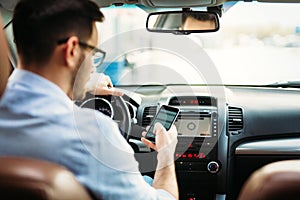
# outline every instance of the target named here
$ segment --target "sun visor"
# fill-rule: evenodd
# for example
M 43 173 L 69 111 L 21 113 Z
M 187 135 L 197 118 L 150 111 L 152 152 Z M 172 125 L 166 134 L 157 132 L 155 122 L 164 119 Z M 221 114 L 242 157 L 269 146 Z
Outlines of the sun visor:
M 188 7 L 203 7 L 212 6 L 217 4 L 217 0 L 142 0 L 143 4 L 152 7 L 162 8 L 167 7 L 174 7 L 172 8 L 181 7 L 187 7 L 188 4 Z
M 259 2 L 274 3 L 300 3 L 300 0 L 256 0 Z

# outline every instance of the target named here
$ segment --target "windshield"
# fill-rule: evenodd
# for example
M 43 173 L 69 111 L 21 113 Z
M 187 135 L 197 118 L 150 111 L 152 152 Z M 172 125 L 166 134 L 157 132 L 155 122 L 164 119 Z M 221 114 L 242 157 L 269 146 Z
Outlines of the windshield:
M 148 14 L 140 8 L 133 6 L 106 8 L 102 10 L 106 17 L 105 23 L 99 25 L 99 29 L 101 41 L 101 48 L 107 51 L 108 55 L 106 61 L 98 70 L 111 76 L 115 85 L 175 84 L 212 84 L 257 85 L 269 84 L 280 81 L 290 81 L 299 80 L 300 68 L 300 4 L 289 4 L 251 3 L 240 2 L 234 5 L 232 3 L 224 6 L 225 12 L 220 19 L 220 29 L 217 33 L 195 34 L 188 36 L 145 32 L 145 23 Z

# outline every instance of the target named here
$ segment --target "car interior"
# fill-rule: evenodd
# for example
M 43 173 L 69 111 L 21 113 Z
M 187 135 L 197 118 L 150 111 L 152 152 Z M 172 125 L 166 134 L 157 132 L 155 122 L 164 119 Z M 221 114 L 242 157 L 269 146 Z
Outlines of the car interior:
M 141 21 L 141 30 L 134 29 L 129 32 L 124 31 L 119 27 L 121 34 L 105 41 L 100 45 L 108 51 L 115 46 L 123 51 L 108 56 L 111 62 L 104 63 L 105 67 L 100 71 L 110 75 L 116 88 L 124 92 L 124 97 L 87 95 L 85 99 L 75 102 L 78 106 L 94 109 L 109 116 L 118 123 L 121 132 L 134 151 L 142 173 L 153 177 L 155 162 L 153 151 L 140 141 L 141 133 L 151 122 L 162 105 L 174 106 L 180 110 L 177 118 L 174 124 L 178 131 L 178 142 L 174 156 L 180 199 L 185 200 L 217 200 L 300 199 L 300 86 L 298 69 L 300 62 L 300 16 L 280 13 L 286 4 L 300 14 L 299 0 L 287 0 L 237 1 L 215 0 L 200 1 L 196 0 L 94 0 L 109 14 L 115 12 L 118 17 L 131 17 L 118 9 L 136 7 L 147 17 L 140 19 L 132 18 L 132 21 Z M 0 199 L 93 199 L 88 190 L 78 183 L 72 173 L 61 166 L 43 161 L 12 157 L 0 158 Z M 239 42 L 244 44 L 249 48 L 231 52 L 227 46 L 228 55 L 209 56 L 216 50 L 210 47 L 219 48 L 225 43 L 212 37 L 218 37 L 217 33 L 229 27 L 251 27 L 250 21 L 256 17 L 242 10 L 247 20 L 239 22 L 239 17 L 225 17 L 240 4 L 244 7 L 278 4 L 276 14 L 289 17 L 290 23 L 295 22 L 292 33 L 285 37 L 280 33 L 290 29 L 283 25 L 284 31 L 270 23 L 271 28 L 267 29 L 267 22 L 247 36 L 235 32 L 232 37 L 239 37 Z M 0 72 L 5 75 L 16 67 L 17 57 L 12 35 L 11 24 L 13 9 L 18 0 L 0 0 L 2 19 L 8 42 L 10 65 L 1 63 Z M 188 16 L 201 17 L 199 28 L 183 28 Z M 271 38 L 254 35 L 266 30 L 270 32 L 282 31 Z M 233 66 L 236 62 L 241 67 L 234 72 L 231 67 L 221 69 L 215 65 Z M 257 67 L 251 65 L 252 59 L 260 63 L 252 74 L 246 68 Z M 228 80 L 238 77 L 240 82 L 227 82 L 223 76 L 226 70 Z M 108 14 L 107 23 L 123 23 L 122 20 L 112 20 Z M 264 79 L 268 81 L 251 83 L 247 80 Z M 1 87 L 6 84 L 6 76 L 1 76 Z M 276 73 L 277 80 L 267 79 Z M 257 9 L 257 16 L 266 11 Z M 180 69 L 172 66 L 176 62 L 180 65 Z M 209 28 L 202 24 L 203 21 L 209 23 Z M 239 55 L 246 52 L 251 52 L 244 57 Z M 277 64 L 281 66 L 280 70 L 272 66 Z M 231 38 L 230 33 L 226 33 L 224 37 Z M 200 35 L 201 43 L 194 35 Z M 129 39 L 131 44 L 121 42 Z M 287 79 L 285 74 L 290 74 L 291 79 Z M 268 46 L 260 51 L 263 45 Z M 115 77 L 122 70 L 122 74 Z M 121 64 L 127 67 L 120 68 Z

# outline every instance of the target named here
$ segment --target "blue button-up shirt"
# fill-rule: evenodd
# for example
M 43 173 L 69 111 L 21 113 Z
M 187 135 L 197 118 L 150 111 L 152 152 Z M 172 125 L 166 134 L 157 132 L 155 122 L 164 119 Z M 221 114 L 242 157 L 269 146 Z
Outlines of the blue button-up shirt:
M 139 171 L 137 162 L 134 157 L 134 152 L 120 133 L 116 123 L 109 118 L 97 111 L 89 109 L 83 109 L 76 106 L 58 86 L 44 78 L 33 73 L 24 70 L 16 69 L 10 78 L 8 84 L 7 89 L 0 103 L 0 156 L 10 155 L 35 158 L 57 163 L 66 167 L 73 172 L 79 181 L 92 192 L 95 197 L 105 199 L 174 199 L 169 193 L 163 190 L 156 190 L 145 182 Z

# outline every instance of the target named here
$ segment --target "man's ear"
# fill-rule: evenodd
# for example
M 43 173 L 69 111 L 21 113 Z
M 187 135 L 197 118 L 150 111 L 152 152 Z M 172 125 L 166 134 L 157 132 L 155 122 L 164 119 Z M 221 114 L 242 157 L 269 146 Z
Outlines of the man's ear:
M 67 66 L 72 68 L 77 66 L 79 58 L 80 52 L 79 44 L 79 40 L 78 37 L 74 36 L 71 36 L 66 43 L 65 52 L 65 61 Z

